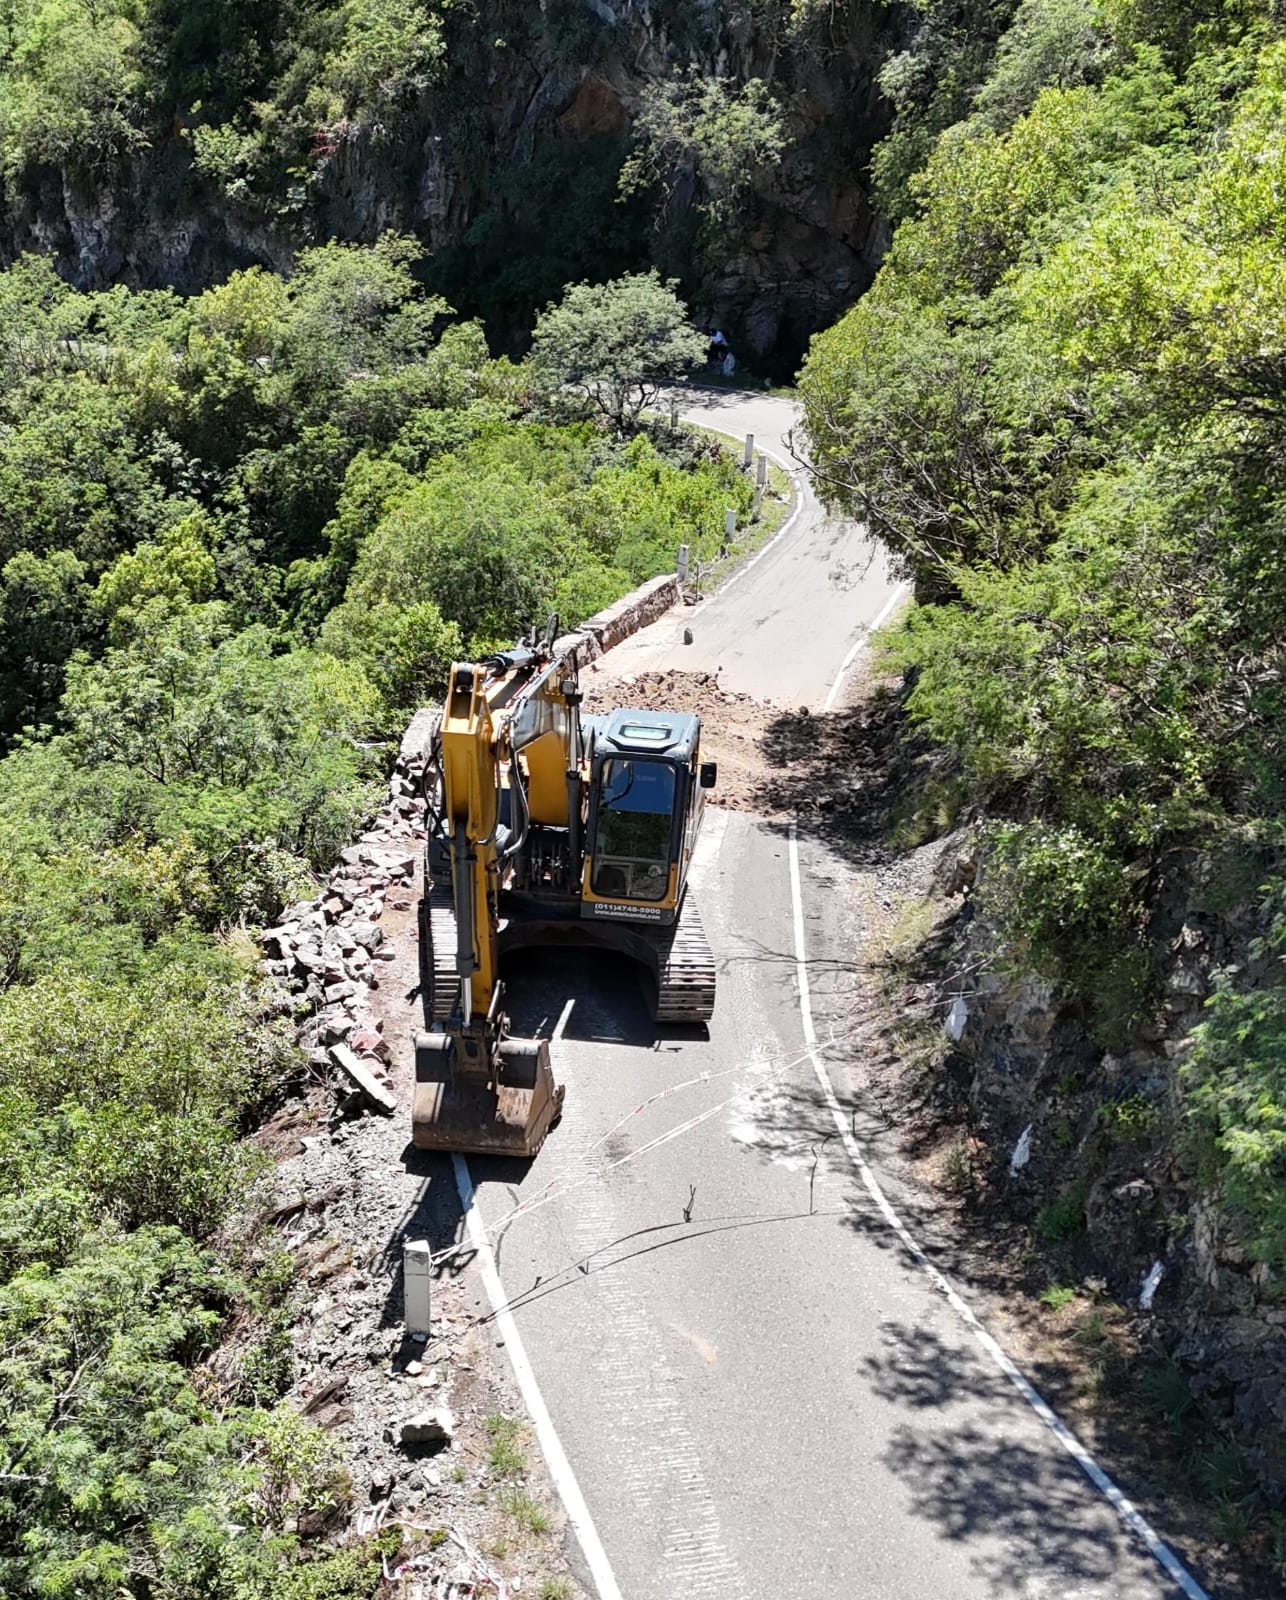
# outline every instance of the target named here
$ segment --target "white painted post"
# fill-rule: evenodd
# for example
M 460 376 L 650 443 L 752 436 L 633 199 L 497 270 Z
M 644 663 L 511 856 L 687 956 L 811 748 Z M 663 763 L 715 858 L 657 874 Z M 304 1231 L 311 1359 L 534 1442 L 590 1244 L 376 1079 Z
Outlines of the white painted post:
M 404 1321 L 408 1334 L 427 1336 L 431 1330 L 431 1278 L 432 1260 L 430 1244 L 427 1240 L 414 1240 L 404 1243 Z
M 677 430 L 678 424 L 678 408 L 677 401 L 671 400 L 669 409 L 670 427 L 672 431 Z
M 758 488 L 762 491 L 766 485 L 767 477 L 767 459 L 765 454 L 761 451 L 758 456 L 757 461 L 756 482 Z
M 737 530 L 737 514 L 734 508 L 726 508 L 725 513 L 724 534 L 723 545 L 725 550 L 735 537 Z
M 754 434 L 748 433 L 745 438 L 743 462 L 744 469 L 749 470 L 752 463 L 754 451 Z
M 690 544 L 684 543 L 678 547 L 676 566 L 676 575 L 680 584 L 688 582 L 690 559 Z

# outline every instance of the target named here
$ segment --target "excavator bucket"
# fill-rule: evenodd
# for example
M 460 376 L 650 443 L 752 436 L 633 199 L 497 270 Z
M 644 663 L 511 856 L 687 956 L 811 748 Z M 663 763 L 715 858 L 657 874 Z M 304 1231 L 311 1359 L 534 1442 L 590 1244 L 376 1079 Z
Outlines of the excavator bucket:
M 462 1067 L 453 1037 L 445 1034 L 419 1034 L 416 1041 L 416 1073 L 412 1119 L 412 1142 L 417 1148 L 469 1154 L 496 1154 L 528 1159 L 538 1152 L 551 1125 L 560 1116 L 565 1087 L 555 1086 L 550 1065 L 548 1041 L 505 1039 L 496 1046 L 493 1069 Z

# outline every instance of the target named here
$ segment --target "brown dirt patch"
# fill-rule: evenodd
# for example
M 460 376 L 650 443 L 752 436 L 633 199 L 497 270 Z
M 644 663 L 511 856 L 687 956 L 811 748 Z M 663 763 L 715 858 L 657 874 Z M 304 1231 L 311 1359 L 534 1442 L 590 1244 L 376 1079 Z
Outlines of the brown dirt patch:
M 599 714 L 620 707 L 697 713 L 702 719 L 702 758 L 719 763 L 719 783 L 709 796 L 712 803 L 731 810 L 761 810 L 757 797 L 773 769 L 761 747 L 767 728 L 782 715 L 778 707 L 721 687 L 715 673 L 666 670 L 616 676 L 603 671 L 587 684 L 585 710 Z
M 714 673 L 674 670 L 616 673 L 597 672 L 586 684 L 586 710 L 599 713 L 618 707 L 691 712 L 701 716 L 703 758 L 718 762 L 719 778 L 709 800 L 724 809 L 750 811 L 771 821 L 795 821 L 808 829 L 828 835 L 834 844 L 850 847 L 860 840 L 869 846 L 882 834 L 891 794 L 899 779 L 895 737 L 903 722 L 900 703 L 889 685 L 866 687 L 855 705 L 823 716 L 723 688 Z

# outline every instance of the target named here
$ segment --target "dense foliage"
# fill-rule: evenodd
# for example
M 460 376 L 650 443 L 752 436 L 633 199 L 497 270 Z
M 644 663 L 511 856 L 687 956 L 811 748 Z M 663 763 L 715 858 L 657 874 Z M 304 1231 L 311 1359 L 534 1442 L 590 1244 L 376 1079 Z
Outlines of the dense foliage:
M 1225 909 L 1267 929 L 1256 959 L 1224 979 L 1183 1074 L 1189 1148 L 1245 1219 L 1252 1248 L 1286 1267 L 1279 891 L 1254 910 L 1254 887 L 1280 858 L 1286 809 L 1281 659 L 1286 570 L 1282 563 L 1286 249 L 1281 208 L 1286 49 L 1267 8 L 1115 4 L 1100 11 L 1065 0 L 1024 0 L 986 72 L 929 17 L 922 48 L 895 68 L 905 89 L 895 133 L 876 161 L 885 181 L 900 183 L 905 213 L 873 293 L 815 345 L 803 380 L 809 426 L 831 499 L 869 520 L 906 564 L 922 601 L 892 642 L 892 659 L 913 671 L 909 713 L 954 766 L 955 793 L 992 817 L 984 900 L 1012 961 L 1034 963 L 1083 1000 L 1104 1043 L 1124 1045 L 1137 1025 L 1157 1025 L 1160 909 L 1178 857 L 1240 862 L 1244 888 L 1227 893 Z M 949 98 L 912 89 L 948 56 L 958 70 Z
M 382 228 L 413 230 L 433 248 L 424 278 L 466 315 L 483 319 L 494 350 L 524 350 L 536 316 L 570 281 L 604 282 L 656 266 L 783 377 L 800 357 L 802 330 L 819 326 L 844 289 L 779 272 L 772 311 L 737 322 L 751 286 L 728 270 L 730 254 L 777 256 L 772 235 L 787 229 L 800 260 L 838 234 L 864 262 L 868 221 L 852 218 L 854 192 L 864 188 L 867 153 L 888 119 L 871 78 L 885 38 L 904 32 L 900 8 L 872 8 L 855 0 L 664 0 L 622 7 L 553 0 L 284 0 L 272 6 L 225 0 L 12 0 L 0 9 L 0 164 L 8 257 L 24 247 L 55 251 L 62 270 L 84 287 L 112 280 L 200 287 L 251 261 L 278 266 L 308 244 L 331 238 L 369 242 Z
M 167 292 L 76 294 L 35 258 L 0 276 L 0 1253 L 0 1588 L 10 1596 L 240 1600 L 370 1593 L 379 1564 L 368 1549 L 319 1556 L 318 1539 L 345 1502 L 348 1484 L 328 1439 L 279 1401 L 292 1376 L 280 1338 L 292 1287 L 268 1244 L 236 1222 L 257 1167 L 245 1130 L 297 1070 L 286 1027 L 264 1004 L 253 934 L 330 865 L 382 791 L 389 739 L 458 656 L 505 642 L 555 609 L 571 624 L 672 563 L 679 541 L 711 556 L 721 541 L 725 506 L 747 507 L 750 487 L 716 447 L 621 414 L 613 431 L 593 421 L 595 393 L 564 390 L 566 373 L 491 361 L 482 332 L 418 287 L 415 246 L 392 236 L 369 248 L 330 245 L 304 253 L 289 280 L 253 268 L 190 300 Z M 205 1361 L 229 1323 L 267 1325 L 230 1378 Z M 632 349 L 630 283 L 608 298 L 597 333 L 605 348 Z M 701 347 L 668 289 L 665 358 L 672 365 Z M 382 71 L 359 51 L 339 74 Z

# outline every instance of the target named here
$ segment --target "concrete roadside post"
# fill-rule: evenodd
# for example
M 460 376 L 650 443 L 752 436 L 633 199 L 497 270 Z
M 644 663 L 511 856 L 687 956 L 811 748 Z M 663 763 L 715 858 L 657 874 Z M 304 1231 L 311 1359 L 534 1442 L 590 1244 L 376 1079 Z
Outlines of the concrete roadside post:
M 677 401 L 672 399 L 670 402 L 669 413 L 669 425 L 672 432 L 677 431 L 678 425 L 678 405 Z
M 676 576 L 680 585 L 688 583 L 690 563 L 690 546 L 686 542 L 678 546 L 676 565 Z
M 725 513 L 724 532 L 722 549 L 725 553 L 736 536 L 737 526 L 737 511 L 733 508 L 726 508 Z
M 757 522 L 760 516 L 766 481 L 766 458 L 762 451 L 758 453 L 756 464 L 756 475 L 752 506 L 752 520 Z
M 745 438 L 745 442 L 743 460 L 743 468 L 748 471 L 751 467 L 754 453 L 754 434 L 748 433 Z
M 404 1243 L 404 1323 L 409 1335 L 426 1338 L 431 1330 L 430 1308 L 431 1304 L 431 1277 L 432 1263 L 430 1243 L 426 1240 L 409 1240 Z

